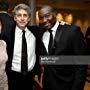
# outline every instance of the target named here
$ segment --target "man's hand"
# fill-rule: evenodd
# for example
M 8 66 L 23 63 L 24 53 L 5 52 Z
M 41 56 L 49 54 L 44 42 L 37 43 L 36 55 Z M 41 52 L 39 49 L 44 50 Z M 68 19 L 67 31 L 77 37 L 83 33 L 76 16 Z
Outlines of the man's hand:
M 40 82 L 38 79 L 38 75 L 35 75 L 34 80 L 38 83 L 41 88 L 43 87 L 43 82 L 42 84 L 43 79 L 42 81 L 43 75 L 43 73 L 42 73 L 40 78 Z

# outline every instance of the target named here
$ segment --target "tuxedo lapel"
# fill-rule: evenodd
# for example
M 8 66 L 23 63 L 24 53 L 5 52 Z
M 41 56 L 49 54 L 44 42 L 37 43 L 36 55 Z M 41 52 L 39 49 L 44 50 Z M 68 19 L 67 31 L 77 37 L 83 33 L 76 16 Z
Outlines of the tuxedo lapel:
M 40 28 L 39 35 L 42 42 L 42 44 L 43 50 L 45 55 L 48 55 L 48 53 L 43 42 L 42 38 L 45 32 L 45 30 Z
M 58 41 L 59 41 L 61 36 L 64 29 L 62 26 L 63 25 L 59 25 L 56 32 L 54 40 L 54 43 L 55 47 Z
M 60 40 L 62 33 L 64 30 L 64 29 L 63 25 L 59 25 L 56 31 L 56 32 L 53 44 L 51 52 L 49 54 L 52 55 L 54 54 L 56 48 L 58 43 Z M 43 43 L 45 53 L 48 54 L 48 52 L 47 51 Z M 43 32 L 41 35 L 41 39 L 43 37 L 44 31 Z
M 58 43 L 60 40 L 62 33 L 64 29 L 62 25 L 59 25 L 56 31 L 55 38 L 54 39 L 54 43 L 52 49 L 51 54 L 52 56 L 55 52 L 56 47 L 57 48 Z
M 44 42 L 42 45 L 45 55 L 48 55 L 48 53 L 45 47 Z M 41 39 L 43 37 L 44 31 L 43 33 Z M 43 42 L 43 41 L 42 40 L 42 42 Z
M 13 53 L 15 40 L 15 26 L 14 26 L 11 32 L 11 45 L 12 55 Z

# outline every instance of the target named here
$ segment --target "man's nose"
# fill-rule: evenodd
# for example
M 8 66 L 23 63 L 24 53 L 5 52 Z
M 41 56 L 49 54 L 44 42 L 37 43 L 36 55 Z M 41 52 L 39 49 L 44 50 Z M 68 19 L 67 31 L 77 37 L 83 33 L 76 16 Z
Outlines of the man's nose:
M 43 19 L 43 22 L 46 22 L 47 20 L 47 18 L 45 16 Z
M 24 15 L 21 15 L 21 19 L 23 20 L 24 19 Z

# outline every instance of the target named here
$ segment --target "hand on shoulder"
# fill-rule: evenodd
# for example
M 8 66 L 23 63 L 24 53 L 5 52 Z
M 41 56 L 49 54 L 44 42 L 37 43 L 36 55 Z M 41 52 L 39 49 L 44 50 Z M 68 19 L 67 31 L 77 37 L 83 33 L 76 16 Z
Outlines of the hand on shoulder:
M 60 25 L 66 25 L 64 24 L 68 25 L 72 25 L 67 22 L 63 21 L 62 22 L 61 20 Z

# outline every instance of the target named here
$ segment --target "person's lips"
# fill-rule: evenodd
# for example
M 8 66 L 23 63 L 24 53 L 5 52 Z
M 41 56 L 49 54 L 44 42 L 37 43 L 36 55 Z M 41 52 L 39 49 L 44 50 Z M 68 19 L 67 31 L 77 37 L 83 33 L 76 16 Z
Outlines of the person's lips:
M 48 23 L 43 26 L 47 27 L 51 25 L 50 24 Z

